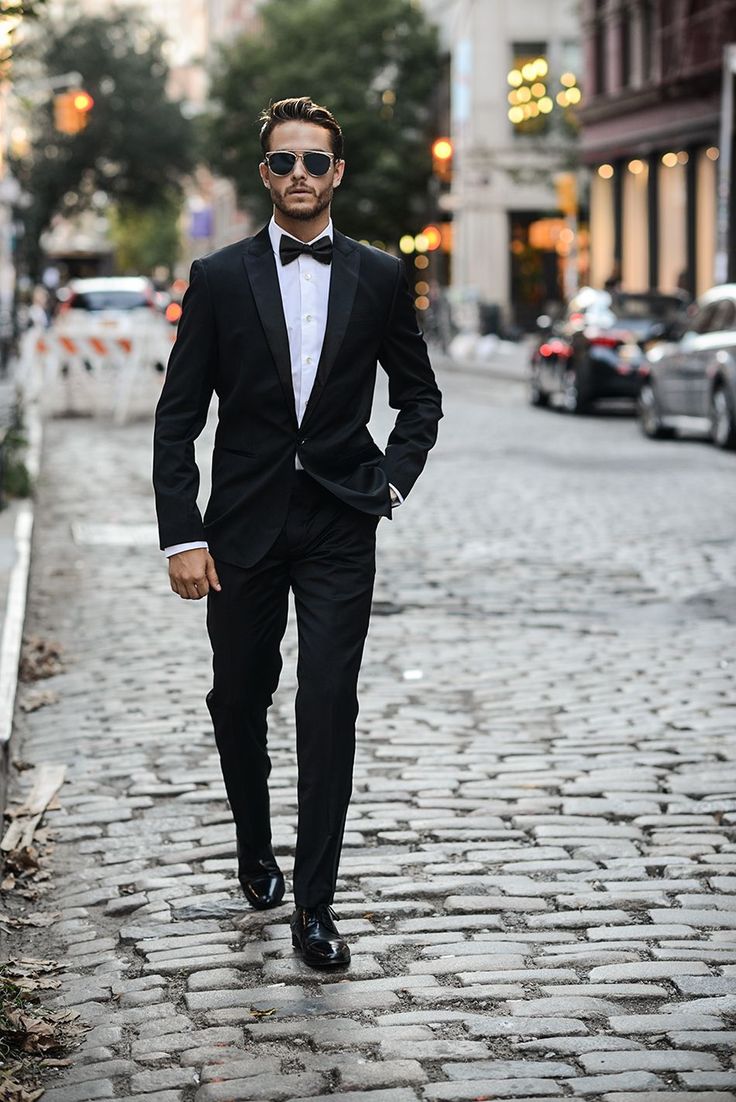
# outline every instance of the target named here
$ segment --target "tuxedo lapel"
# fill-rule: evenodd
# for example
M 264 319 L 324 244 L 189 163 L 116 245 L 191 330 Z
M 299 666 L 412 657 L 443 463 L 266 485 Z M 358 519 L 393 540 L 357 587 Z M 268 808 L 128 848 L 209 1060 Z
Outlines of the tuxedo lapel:
M 303 428 L 312 413 L 323 391 L 346 332 L 357 288 L 360 263 L 360 255 L 356 244 L 338 231 L 333 230 L 333 257 L 331 265 L 326 328 L 315 380 L 307 404 L 302 421 Z
M 275 261 L 267 226 L 250 240 L 243 255 L 243 261 L 258 313 L 271 351 L 287 405 L 294 423 L 297 421 L 288 337 Z

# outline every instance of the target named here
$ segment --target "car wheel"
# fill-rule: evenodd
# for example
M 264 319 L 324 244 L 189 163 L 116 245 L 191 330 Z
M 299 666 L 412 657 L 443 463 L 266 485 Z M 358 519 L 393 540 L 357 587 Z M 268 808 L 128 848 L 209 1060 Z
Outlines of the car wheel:
M 710 413 L 710 435 L 713 443 L 722 448 L 731 450 L 736 448 L 736 417 L 730 397 L 724 385 L 719 385 L 714 390 L 711 396 Z
M 563 382 L 563 408 L 569 412 L 577 415 L 587 413 L 590 407 L 590 400 L 581 371 L 577 368 L 571 368 L 565 374 Z
M 536 377 L 531 377 L 529 398 L 531 405 L 538 407 L 547 407 L 549 403 L 549 394 L 542 390 Z
M 663 424 L 658 402 L 655 392 L 650 383 L 644 382 L 641 387 L 638 398 L 637 405 L 639 423 L 642 431 L 649 439 L 659 439 L 672 438 L 674 431 Z

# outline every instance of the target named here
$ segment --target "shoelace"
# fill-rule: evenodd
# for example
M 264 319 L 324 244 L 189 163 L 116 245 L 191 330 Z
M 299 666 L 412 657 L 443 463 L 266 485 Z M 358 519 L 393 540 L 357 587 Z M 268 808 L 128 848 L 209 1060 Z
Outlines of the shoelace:
M 312 909 L 310 909 L 308 913 L 314 914 L 320 921 L 325 919 L 325 924 L 329 925 L 331 920 L 337 920 L 339 917 L 330 904 L 323 903 Z

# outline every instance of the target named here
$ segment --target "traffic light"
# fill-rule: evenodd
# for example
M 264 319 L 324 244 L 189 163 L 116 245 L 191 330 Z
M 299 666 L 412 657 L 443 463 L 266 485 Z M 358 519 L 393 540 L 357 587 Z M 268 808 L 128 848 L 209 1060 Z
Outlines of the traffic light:
M 443 137 L 435 139 L 432 145 L 432 150 L 433 172 L 442 182 L 447 183 L 451 182 L 452 172 L 452 168 L 453 146 L 451 140 Z
M 56 129 L 63 134 L 76 134 L 86 128 L 89 120 L 89 114 L 94 104 L 93 97 L 83 89 L 74 89 L 59 93 L 54 96 L 54 117 Z

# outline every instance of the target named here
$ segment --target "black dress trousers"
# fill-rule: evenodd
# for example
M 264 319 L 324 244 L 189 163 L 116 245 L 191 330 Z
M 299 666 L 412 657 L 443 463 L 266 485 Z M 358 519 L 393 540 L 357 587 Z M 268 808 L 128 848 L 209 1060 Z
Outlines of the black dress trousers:
M 298 821 L 293 883 L 295 904 L 306 908 L 333 901 L 346 816 L 352 789 L 356 718 L 358 713 L 357 682 L 369 620 L 375 571 L 376 517 L 343 503 L 303 471 L 295 471 L 286 522 L 270 549 L 254 566 L 246 568 L 215 559 L 222 591 L 208 590 L 207 627 L 213 651 L 213 687 L 207 697 L 226 788 L 241 847 L 242 866 L 272 853 L 268 779 L 272 767 L 267 748 L 267 715 L 282 667 L 280 645 L 287 622 L 289 588 L 293 589 L 298 631 L 296 718 Z

